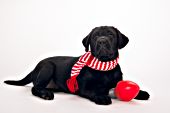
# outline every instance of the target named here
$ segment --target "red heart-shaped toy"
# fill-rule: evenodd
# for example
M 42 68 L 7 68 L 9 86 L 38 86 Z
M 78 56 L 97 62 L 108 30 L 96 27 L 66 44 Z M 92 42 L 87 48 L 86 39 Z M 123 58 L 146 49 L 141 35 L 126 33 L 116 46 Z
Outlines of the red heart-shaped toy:
M 119 100 L 124 101 L 130 101 L 136 97 L 139 92 L 140 89 L 138 85 L 135 83 L 131 81 L 125 80 L 127 81 L 122 81 L 118 82 L 116 87 L 114 91 L 115 93 L 115 95 Z

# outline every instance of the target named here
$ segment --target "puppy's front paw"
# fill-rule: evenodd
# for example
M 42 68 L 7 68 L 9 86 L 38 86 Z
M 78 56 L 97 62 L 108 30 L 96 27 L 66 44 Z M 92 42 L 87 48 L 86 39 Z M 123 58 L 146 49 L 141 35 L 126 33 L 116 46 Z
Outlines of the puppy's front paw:
M 149 93 L 145 91 L 140 90 L 138 94 L 135 98 L 135 99 L 142 100 L 148 100 L 150 97 Z
M 97 104 L 102 105 L 108 105 L 112 103 L 111 98 L 110 97 L 106 95 L 101 95 L 103 96 L 93 96 L 95 97 L 91 100 L 93 101 Z

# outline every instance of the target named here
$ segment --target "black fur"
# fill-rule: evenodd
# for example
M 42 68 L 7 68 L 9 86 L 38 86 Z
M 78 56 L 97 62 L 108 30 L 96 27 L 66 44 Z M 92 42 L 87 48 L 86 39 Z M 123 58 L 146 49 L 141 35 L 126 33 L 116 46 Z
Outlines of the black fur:
M 18 81 L 5 81 L 5 83 L 12 85 L 16 85 L 20 86 L 25 85 L 31 82 L 33 82 L 34 87 L 32 89 L 32 94 L 41 98 L 48 100 L 52 100 L 54 97 L 53 91 L 59 92 L 60 91 L 68 93 L 70 93 L 68 89 L 66 84 L 66 80 L 70 78 L 71 69 L 74 64 L 78 61 L 79 57 L 73 57 L 60 56 L 56 57 L 53 57 L 45 59 L 39 62 L 35 69 L 23 79 Z M 122 77 L 122 72 L 120 67 L 118 64 L 115 69 L 108 71 L 100 71 L 94 70 L 86 66 L 82 69 L 78 77 L 77 78 L 79 89 L 76 93 L 78 95 L 85 98 L 89 99 L 97 104 L 99 104 L 106 105 L 111 104 L 111 99 L 108 95 L 110 89 L 115 87 L 118 82 L 124 79 Z M 93 55 L 102 61 L 108 61 L 118 57 L 118 49 L 125 47 L 128 42 L 128 38 L 124 35 L 117 29 L 113 27 L 105 26 L 101 26 L 103 27 L 97 27 L 92 30 L 89 34 L 89 35 L 84 38 L 82 42 L 84 46 L 86 51 L 88 51 L 90 46 L 91 51 Z M 142 100 L 146 100 L 150 97 L 148 93 L 144 91 L 140 91 L 136 98 Z

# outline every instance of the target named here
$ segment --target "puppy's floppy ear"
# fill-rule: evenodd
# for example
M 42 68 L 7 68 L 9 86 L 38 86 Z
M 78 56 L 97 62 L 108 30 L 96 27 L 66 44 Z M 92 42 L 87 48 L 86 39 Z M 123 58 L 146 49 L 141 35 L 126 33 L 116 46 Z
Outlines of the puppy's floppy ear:
M 118 48 L 121 49 L 125 47 L 129 41 L 128 37 L 127 37 L 118 30 L 119 29 L 113 28 L 116 30 L 118 38 Z
M 83 44 L 85 48 L 86 53 L 89 49 L 90 39 L 90 34 L 88 34 L 82 41 Z

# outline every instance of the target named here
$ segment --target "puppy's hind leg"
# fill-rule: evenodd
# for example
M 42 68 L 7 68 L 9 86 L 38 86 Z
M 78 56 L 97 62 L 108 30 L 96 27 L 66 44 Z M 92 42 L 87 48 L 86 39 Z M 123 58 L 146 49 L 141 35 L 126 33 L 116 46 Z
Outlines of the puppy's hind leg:
M 54 65 L 52 63 L 48 62 L 44 63 L 41 64 L 43 65 L 37 66 L 40 68 L 36 70 L 37 75 L 35 77 L 34 75 L 33 81 L 34 87 L 32 89 L 32 94 L 39 97 L 44 99 L 47 100 L 52 100 L 54 97 L 54 95 L 52 91 L 51 91 L 47 88 L 46 87 L 52 78 L 54 71 Z
M 145 91 L 140 90 L 138 94 L 135 98 L 135 99 L 140 100 L 148 100 L 150 97 L 149 93 Z

